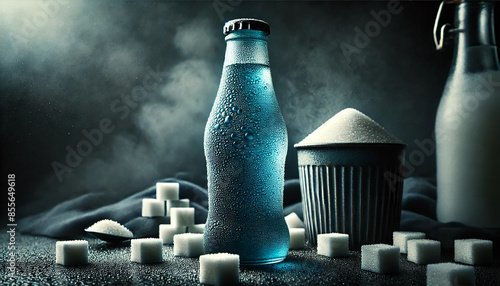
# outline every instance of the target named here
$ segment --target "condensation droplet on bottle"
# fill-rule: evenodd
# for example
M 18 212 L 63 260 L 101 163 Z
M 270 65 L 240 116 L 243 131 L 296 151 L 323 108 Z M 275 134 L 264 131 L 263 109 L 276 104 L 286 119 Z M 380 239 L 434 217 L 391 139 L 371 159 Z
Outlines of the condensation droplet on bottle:
M 224 123 L 227 124 L 231 123 L 231 122 L 233 118 L 231 115 L 229 115 L 225 117 L 225 119 Z
M 249 140 L 253 140 L 254 138 L 254 136 L 252 132 L 250 131 L 246 131 L 244 135 L 245 139 Z
M 233 143 L 233 146 L 236 148 L 240 148 L 241 146 L 241 141 L 237 140 L 236 139 Z

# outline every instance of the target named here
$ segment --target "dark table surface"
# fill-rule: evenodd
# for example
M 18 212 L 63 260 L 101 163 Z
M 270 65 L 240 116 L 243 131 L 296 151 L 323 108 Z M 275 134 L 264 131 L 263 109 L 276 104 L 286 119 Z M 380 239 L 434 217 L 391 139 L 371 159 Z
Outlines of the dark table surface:
M 139 264 L 130 262 L 130 243 L 112 245 L 89 237 L 89 265 L 66 267 L 55 263 L 55 244 L 57 240 L 43 237 L 15 234 L 15 264 L 16 272 L 13 278 L 9 277 L 8 262 L 10 251 L 8 247 L 9 238 L 5 228 L 0 236 L 2 241 L 1 254 L 0 285 L 70 285 L 199 285 L 199 260 L 195 258 L 182 258 L 173 256 L 173 246 L 163 246 L 164 263 L 155 264 Z M 386 275 L 360 270 L 361 252 L 352 250 L 349 257 L 341 258 L 330 258 L 316 254 L 316 248 L 304 250 L 292 250 L 284 262 L 272 265 L 253 267 L 240 267 L 240 284 L 245 285 L 426 285 L 426 267 L 408 262 L 405 255 L 400 256 L 401 270 L 398 274 Z M 475 267 L 476 285 L 500 285 L 500 259 L 496 257 L 492 266 Z M 452 261 L 453 257 L 451 253 L 443 253 L 442 262 Z

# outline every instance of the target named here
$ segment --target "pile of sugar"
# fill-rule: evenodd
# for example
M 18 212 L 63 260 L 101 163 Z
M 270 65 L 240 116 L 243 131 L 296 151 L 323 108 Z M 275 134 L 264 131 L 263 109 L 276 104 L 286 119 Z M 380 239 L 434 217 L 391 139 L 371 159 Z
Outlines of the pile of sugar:
M 313 146 L 342 143 L 379 143 L 402 144 L 402 142 L 393 136 L 377 123 L 356 109 L 348 108 L 341 111 L 327 121 L 296 145 L 297 147 Z
M 128 229 L 126 227 L 115 221 L 107 219 L 104 219 L 93 224 L 93 225 L 86 229 L 88 231 L 101 233 L 106 234 L 123 237 L 129 238 L 133 238 L 133 233 Z

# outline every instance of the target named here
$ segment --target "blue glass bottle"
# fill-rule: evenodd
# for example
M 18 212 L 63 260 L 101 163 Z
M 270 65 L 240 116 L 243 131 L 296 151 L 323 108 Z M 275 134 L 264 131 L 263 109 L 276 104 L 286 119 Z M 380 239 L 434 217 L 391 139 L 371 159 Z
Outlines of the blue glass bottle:
M 226 23 L 224 27 L 225 38 L 227 45 L 220 86 L 205 129 L 204 147 L 207 164 L 209 203 L 208 217 L 205 228 L 204 243 L 206 253 L 225 252 L 239 254 L 241 265 L 254 265 L 276 263 L 284 260 L 288 252 L 289 242 L 289 233 L 283 214 L 284 167 L 288 142 L 285 124 L 276 99 L 271 78 L 267 46 L 269 27 L 266 22 L 254 19 L 236 19 Z

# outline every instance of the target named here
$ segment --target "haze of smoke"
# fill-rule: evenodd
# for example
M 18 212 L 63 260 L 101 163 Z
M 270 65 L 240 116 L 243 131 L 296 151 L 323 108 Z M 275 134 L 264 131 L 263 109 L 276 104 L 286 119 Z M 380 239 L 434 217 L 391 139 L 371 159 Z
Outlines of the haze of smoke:
M 2 53 L 2 63 L 14 70 L 21 60 L 25 64 L 34 66 L 33 72 L 47 72 L 51 74 L 48 86 L 62 85 L 72 91 L 70 83 L 83 81 L 90 86 L 73 94 L 60 92 L 49 97 L 39 96 L 32 99 L 43 102 L 49 100 L 63 106 L 69 102 L 78 102 L 72 112 L 89 115 L 84 129 L 98 128 L 98 121 L 106 117 L 111 117 L 116 128 L 100 146 L 96 146 L 90 156 L 85 158 L 72 172 L 64 175 L 64 182 L 58 183 L 53 173 L 49 174 L 39 186 L 41 197 L 35 202 L 24 205 L 25 209 L 39 209 L 53 204 L 53 197 L 68 198 L 89 192 L 107 192 L 118 198 L 152 184 L 157 179 L 168 176 L 174 176 L 180 171 L 198 174 L 205 173 L 203 149 L 203 130 L 216 92 L 221 63 L 213 64 L 214 38 L 206 36 L 212 34 L 212 24 L 206 19 L 198 18 L 183 25 L 166 24 L 173 28 L 170 38 L 166 37 L 156 48 L 171 55 L 180 55 L 173 63 L 160 65 L 165 80 L 123 121 L 110 111 L 111 102 L 141 83 L 148 65 L 154 69 L 144 52 L 152 48 L 134 37 L 133 32 L 114 22 L 128 18 L 130 22 L 147 20 L 132 17 L 142 11 L 120 8 L 111 10 L 111 6 L 84 5 L 80 3 L 60 10 L 47 29 L 42 29 L 30 39 L 29 45 L 44 46 L 44 51 L 34 50 L 22 43 L 13 53 Z M 40 58 L 45 52 L 48 65 L 39 70 L 35 69 Z M 73 35 L 61 38 L 61 30 L 70 29 Z M 174 10 L 169 21 L 176 22 L 185 15 L 175 16 Z M 60 23 L 70 22 L 72 27 L 61 27 L 56 22 Z M 76 127 L 77 140 L 83 139 L 80 130 Z M 72 120 L 64 121 L 58 124 L 74 124 Z M 94 77 L 84 73 L 98 72 Z M 74 17 L 82 21 L 68 21 Z M 148 26 L 143 22 L 134 24 Z M 68 146 L 77 147 L 68 141 Z M 69 82 L 61 81 L 69 77 Z M 59 160 L 64 163 L 64 155 Z

